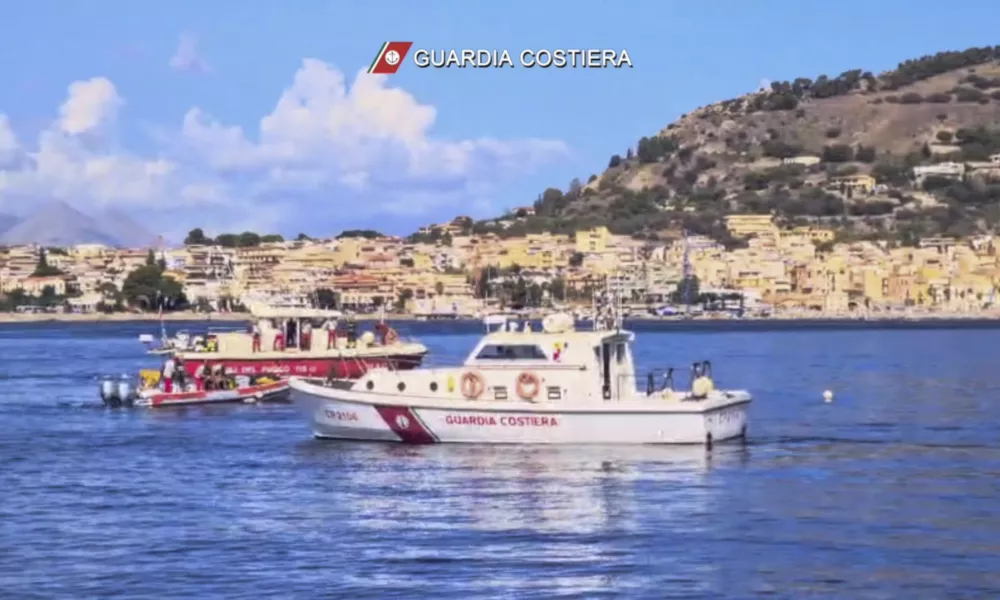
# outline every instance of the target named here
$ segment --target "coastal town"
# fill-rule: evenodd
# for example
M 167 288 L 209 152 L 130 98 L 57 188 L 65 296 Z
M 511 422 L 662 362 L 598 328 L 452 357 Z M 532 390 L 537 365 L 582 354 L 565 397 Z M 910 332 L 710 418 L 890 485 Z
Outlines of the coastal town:
M 234 312 L 265 303 L 342 309 L 361 314 L 383 312 L 428 318 L 471 317 L 495 309 L 539 309 L 589 306 L 593 293 L 609 277 L 626 292 L 633 314 L 670 315 L 682 309 L 704 314 L 850 316 L 920 314 L 983 315 L 993 310 L 1000 272 L 997 250 L 1000 239 L 985 236 L 962 240 L 945 237 L 924 239 L 909 247 L 881 241 L 837 242 L 834 231 L 817 227 L 781 228 L 771 214 L 730 215 L 724 220 L 730 236 L 744 243 L 731 250 L 706 237 L 679 233 L 654 241 L 611 234 L 605 226 L 576 231 L 571 235 L 540 233 L 514 237 L 471 233 L 467 217 L 425 228 L 410 238 L 385 236 L 372 232 L 346 232 L 332 239 L 312 239 L 303 235 L 292 241 L 252 234 L 211 240 L 196 229 L 182 247 L 121 249 L 92 244 L 60 248 L 21 246 L 5 248 L 0 255 L 0 289 L 5 313 L 59 312 L 81 314 L 156 312 L 187 309 L 203 312 Z M 526 206 L 498 220 L 501 227 L 531 215 L 533 208 Z

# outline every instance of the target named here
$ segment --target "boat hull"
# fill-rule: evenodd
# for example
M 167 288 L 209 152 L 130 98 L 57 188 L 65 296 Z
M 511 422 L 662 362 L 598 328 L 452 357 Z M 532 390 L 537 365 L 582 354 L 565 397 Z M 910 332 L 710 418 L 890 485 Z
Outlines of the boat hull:
M 707 444 L 746 437 L 749 395 L 737 395 L 727 402 L 715 403 L 700 410 L 685 401 L 674 407 L 630 404 L 603 403 L 599 405 L 557 406 L 512 401 L 504 408 L 481 408 L 459 405 L 452 407 L 432 406 L 401 402 L 399 398 L 359 401 L 336 397 L 336 390 L 315 390 L 318 386 L 292 381 L 291 399 L 310 415 L 314 436 L 318 438 L 400 442 L 414 444 L 448 443 L 509 444 Z
M 273 383 L 227 390 L 197 391 L 168 393 L 150 390 L 142 393 L 135 402 L 135 406 L 146 406 L 152 408 L 159 408 L 171 406 L 180 406 L 214 404 L 254 402 L 271 402 L 288 400 L 289 394 L 289 386 L 287 381 L 279 381 Z
M 221 358 L 210 355 L 199 356 L 199 353 L 186 353 L 182 355 L 187 373 L 191 376 L 195 375 L 199 365 L 206 362 L 215 365 L 222 364 L 227 374 L 238 376 L 270 376 L 327 377 L 333 374 L 336 378 L 353 379 L 360 377 L 372 368 L 385 367 L 397 370 L 406 370 L 415 368 L 421 365 L 424 354 L 400 354 L 388 356 L 346 357 L 301 357 Z

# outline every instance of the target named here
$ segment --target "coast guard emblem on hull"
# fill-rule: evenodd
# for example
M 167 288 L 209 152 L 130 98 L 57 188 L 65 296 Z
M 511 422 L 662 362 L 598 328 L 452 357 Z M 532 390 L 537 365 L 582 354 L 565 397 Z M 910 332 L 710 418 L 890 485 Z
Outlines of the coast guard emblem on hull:
M 410 424 L 410 420 L 406 416 L 401 414 L 395 418 L 395 423 L 399 428 L 404 430 L 409 428 Z

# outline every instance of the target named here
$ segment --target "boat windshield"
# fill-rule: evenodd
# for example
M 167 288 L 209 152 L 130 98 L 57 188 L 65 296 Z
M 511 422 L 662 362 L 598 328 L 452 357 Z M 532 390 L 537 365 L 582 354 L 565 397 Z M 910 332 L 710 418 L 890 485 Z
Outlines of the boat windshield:
M 526 359 L 541 360 L 545 360 L 548 358 L 538 345 L 516 345 L 494 344 L 486 344 L 476 356 L 476 360 L 522 360 Z

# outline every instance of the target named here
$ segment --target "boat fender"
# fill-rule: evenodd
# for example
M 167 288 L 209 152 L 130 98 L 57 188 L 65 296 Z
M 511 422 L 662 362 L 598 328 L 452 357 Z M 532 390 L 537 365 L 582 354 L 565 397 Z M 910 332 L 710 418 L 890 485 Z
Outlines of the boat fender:
M 477 372 L 470 371 L 463 374 L 461 380 L 461 388 L 464 397 L 468 399 L 476 399 L 480 397 L 485 390 L 485 381 L 482 376 Z
M 692 384 L 692 396 L 699 399 L 707 397 L 714 389 L 714 384 L 710 378 L 704 375 L 695 378 Z
M 447 379 L 447 389 L 449 393 L 455 392 L 456 382 L 455 378 L 453 375 L 449 375 Z
M 537 396 L 541 387 L 539 377 L 532 372 L 523 372 L 518 377 L 516 383 L 516 389 L 518 396 L 524 400 L 532 401 Z

